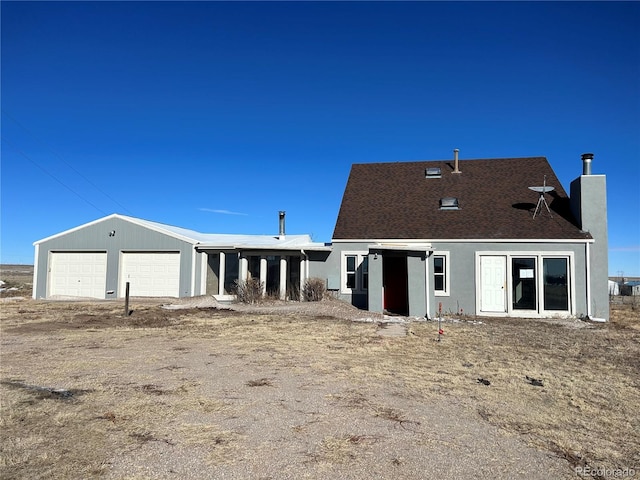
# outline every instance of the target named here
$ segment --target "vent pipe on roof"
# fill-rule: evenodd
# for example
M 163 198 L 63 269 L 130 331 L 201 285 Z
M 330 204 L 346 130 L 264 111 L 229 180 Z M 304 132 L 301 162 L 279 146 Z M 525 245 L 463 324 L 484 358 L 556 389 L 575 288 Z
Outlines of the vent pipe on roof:
M 582 158 L 583 166 L 583 175 L 591 175 L 591 165 L 594 154 L 592 153 L 585 153 L 580 157 Z
M 459 149 L 457 149 L 457 148 L 453 150 L 454 154 L 454 169 L 453 173 L 461 173 L 459 169 L 459 163 L 458 159 Z
M 284 238 L 285 234 L 285 211 L 279 211 L 279 236 Z

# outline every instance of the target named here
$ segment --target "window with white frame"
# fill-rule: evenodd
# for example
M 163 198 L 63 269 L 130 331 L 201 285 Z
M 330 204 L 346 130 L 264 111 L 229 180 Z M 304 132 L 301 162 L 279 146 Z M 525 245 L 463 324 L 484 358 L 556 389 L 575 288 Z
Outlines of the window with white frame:
M 449 252 L 438 252 L 433 255 L 433 263 L 434 265 L 433 270 L 434 294 L 437 296 L 449 296 L 450 292 L 449 283 Z
M 363 292 L 368 290 L 368 252 L 344 252 L 342 258 L 342 270 L 341 291 L 344 293 Z

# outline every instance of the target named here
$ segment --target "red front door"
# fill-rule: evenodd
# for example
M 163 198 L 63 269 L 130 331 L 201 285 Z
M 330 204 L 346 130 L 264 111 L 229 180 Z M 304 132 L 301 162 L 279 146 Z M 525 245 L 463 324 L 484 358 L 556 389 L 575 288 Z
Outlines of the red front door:
M 383 309 L 387 312 L 399 315 L 408 315 L 407 259 L 406 255 L 396 256 L 385 255 L 383 258 L 383 274 L 384 302 Z

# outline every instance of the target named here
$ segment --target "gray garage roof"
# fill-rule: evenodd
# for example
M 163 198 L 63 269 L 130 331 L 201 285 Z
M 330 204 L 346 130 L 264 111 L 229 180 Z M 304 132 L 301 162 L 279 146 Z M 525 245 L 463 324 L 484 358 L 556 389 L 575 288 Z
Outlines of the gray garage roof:
M 199 249 L 255 249 L 288 250 L 326 250 L 330 249 L 323 243 L 312 242 L 310 235 L 286 235 L 282 236 L 258 235 L 224 234 L 203 233 L 188 229 L 118 214 L 113 214 L 34 242 L 34 246 L 55 238 L 63 236 L 89 226 L 115 218 L 132 223 L 157 232 L 174 237 L 192 244 Z

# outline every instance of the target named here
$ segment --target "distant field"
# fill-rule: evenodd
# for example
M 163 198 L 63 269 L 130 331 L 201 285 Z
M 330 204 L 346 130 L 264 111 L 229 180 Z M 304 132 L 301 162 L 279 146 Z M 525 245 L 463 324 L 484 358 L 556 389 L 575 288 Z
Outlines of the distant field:
M 0 265 L 0 280 L 6 283 L 1 287 L 7 290 L 0 292 L 0 297 L 13 296 L 19 296 L 32 297 L 33 280 L 33 265 L 14 265 L 6 264 L 4 265 Z

